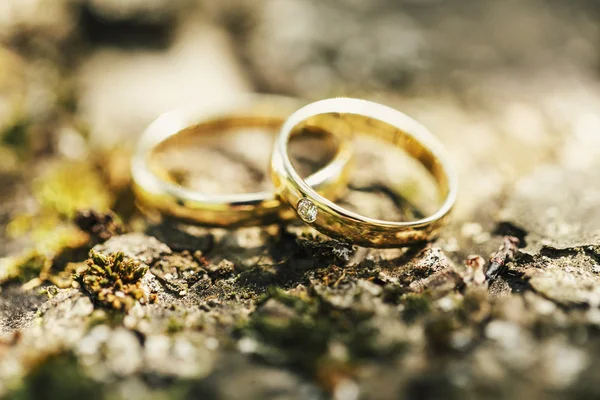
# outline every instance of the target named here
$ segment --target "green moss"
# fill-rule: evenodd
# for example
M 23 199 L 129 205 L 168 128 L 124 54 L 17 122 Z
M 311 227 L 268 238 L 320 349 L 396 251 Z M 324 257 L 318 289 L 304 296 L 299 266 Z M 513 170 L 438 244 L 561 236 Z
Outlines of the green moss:
M 58 292 L 58 288 L 55 286 L 48 286 L 39 290 L 38 293 L 42 295 L 46 295 L 49 299 L 53 298 Z
M 429 316 L 425 324 L 425 335 L 427 339 L 428 345 L 431 351 L 440 354 L 455 350 L 454 346 L 452 346 L 452 337 L 454 333 L 458 328 L 459 324 L 453 313 L 440 313 Z
M 314 299 L 302 293 L 298 294 L 291 294 L 280 288 L 272 286 L 268 288 L 267 293 L 258 300 L 258 304 L 264 304 L 267 300 L 273 299 L 294 310 L 301 313 L 312 312 L 317 311 L 313 308 L 317 305 Z
M 372 313 L 358 310 L 336 308 L 320 297 L 303 291 L 286 292 L 272 287 L 260 301 L 256 312 L 252 314 L 247 323 L 241 330 L 242 334 L 253 337 L 263 343 L 259 355 L 272 362 L 283 363 L 313 374 L 319 366 L 330 363 L 329 346 L 333 343 L 340 343 L 347 348 L 350 362 L 356 358 L 393 356 L 399 350 L 394 345 L 385 345 L 376 342 L 377 328 L 371 324 Z
M 98 171 L 90 164 L 86 162 L 67 162 L 63 161 L 52 165 L 34 182 L 34 195 L 42 208 L 68 218 L 74 218 L 78 210 L 87 209 L 93 209 L 99 211 L 107 211 L 110 207 L 113 200 L 105 182 Z
M 11 238 L 27 237 L 32 243 L 31 247 L 25 250 L 21 254 L 0 259 L 0 284 L 9 281 L 31 282 L 30 287 L 34 287 L 47 280 L 52 280 L 51 268 L 57 263 L 62 269 L 69 261 L 82 259 L 77 257 L 70 257 L 70 253 L 82 250 L 84 256 L 91 245 L 89 236 L 73 225 L 69 220 L 75 217 L 80 209 L 88 209 L 105 210 L 109 208 L 112 198 L 101 176 L 89 163 L 81 162 L 59 161 L 48 166 L 45 170 L 33 183 L 33 193 L 39 207 L 33 214 L 23 214 L 14 216 L 7 226 L 6 232 Z M 57 262 L 60 255 L 64 256 Z
M 34 251 L 19 256 L 2 258 L 0 261 L 0 283 L 5 283 L 11 281 L 16 281 L 22 283 L 27 282 L 39 276 L 46 263 L 46 258 L 42 255 Z
M 137 301 L 146 302 L 147 298 L 145 293 L 141 286 L 141 278 L 146 274 L 148 267 L 134 260 L 125 257 L 123 252 L 107 255 L 91 250 L 90 257 L 87 261 L 87 269 L 75 278 L 96 302 L 106 307 L 118 310 L 127 310 L 133 306 Z
M 33 246 L 19 255 L 7 257 L 0 259 L 0 284 L 12 281 L 23 283 L 34 281 L 36 286 L 47 280 L 52 280 L 50 270 L 57 259 L 68 253 L 85 246 L 88 241 L 87 236 L 72 226 L 61 226 L 47 225 L 41 220 L 39 225 L 29 232 L 29 236 L 34 242 Z M 9 228 L 9 234 L 16 229 L 13 223 Z M 28 230 L 31 228 L 22 228 Z
M 404 320 L 408 323 L 411 323 L 417 320 L 418 318 L 428 314 L 431 308 L 431 300 L 427 294 L 421 294 L 407 293 L 400 298 L 401 302 L 404 306 L 404 310 L 402 315 Z
M 244 332 L 256 336 L 271 347 L 263 356 L 274 361 L 294 364 L 303 369 L 310 370 L 320 356 L 326 352 L 328 340 L 333 335 L 333 327 L 330 322 L 321 319 L 318 315 L 319 306 L 313 298 L 306 301 L 299 299 L 292 299 L 279 291 L 271 291 L 272 295 L 267 298 L 275 300 L 260 309 L 252 316 Z M 276 304 L 277 310 L 273 309 Z
M 185 325 L 183 321 L 175 316 L 171 316 L 168 322 L 167 328 L 167 332 L 172 334 L 175 333 L 182 331 L 184 329 Z
M 19 122 L 14 124 L 4 131 L 0 137 L 0 144 L 9 148 L 15 152 L 18 156 L 22 158 L 28 153 L 30 145 L 30 141 L 27 132 L 27 124 L 24 122 Z
M 93 381 L 84 375 L 80 368 L 76 358 L 71 354 L 61 354 L 49 358 L 32 370 L 24 380 L 20 388 L 19 388 L 7 397 L 14 400 L 51 400 L 55 399 L 72 400 L 84 399 L 88 400 L 102 399 L 104 397 L 103 390 L 103 386 L 99 383 Z

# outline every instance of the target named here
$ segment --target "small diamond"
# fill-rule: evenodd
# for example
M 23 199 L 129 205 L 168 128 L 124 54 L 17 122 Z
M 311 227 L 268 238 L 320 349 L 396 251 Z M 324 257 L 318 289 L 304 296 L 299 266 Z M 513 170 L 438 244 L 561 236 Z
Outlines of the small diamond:
M 311 223 L 316 220 L 318 211 L 316 206 L 307 198 L 302 198 L 298 203 L 297 208 L 297 212 L 300 217 L 304 222 Z

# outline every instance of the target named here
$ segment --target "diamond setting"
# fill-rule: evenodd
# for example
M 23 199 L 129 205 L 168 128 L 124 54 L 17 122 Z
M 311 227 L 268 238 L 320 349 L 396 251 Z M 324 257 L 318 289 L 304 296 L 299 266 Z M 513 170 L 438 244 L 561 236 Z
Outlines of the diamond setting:
M 313 202 L 306 198 L 299 199 L 297 206 L 297 212 L 300 217 L 303 221 L 307 223 L 311 223 L 315 221 L 317 217 L 318 211 L 317 207 L 313 203 Z

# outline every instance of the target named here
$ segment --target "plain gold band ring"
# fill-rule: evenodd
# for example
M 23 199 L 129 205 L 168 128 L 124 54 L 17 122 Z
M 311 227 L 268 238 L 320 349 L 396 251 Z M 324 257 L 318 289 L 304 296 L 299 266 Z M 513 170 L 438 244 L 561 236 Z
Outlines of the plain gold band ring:
M 209 110 L 178 110 L 166 113 L 157 118 L 145 131 L 140 140 L 131 165 L 134 190 L 142 210 L 157 210 L 162 214 L 201 224 L 226 227 L 262 225 L 275 222 L 282 218 L 295 217 L 294 213 L 280 203 L 272 191 L 242 194 L 214 195 L 203 193 L 184 187 L 157 175 L 150 165 L 150 157 L 159 145 L 169 139 L 184 132 L 201 133 L 208 128 L 214 130 L 231 127 L 279 129 L 287 117 L 299 107 L 299 101 L 285 97 L 266 95 L 249 95 L 232 103 L 216 104 Z M 342 139 L 331 162 L 318 171 L 306 178 L 307 185 L 313 186 L 317 191 L 333 195 L 345 186 L 346 169 L 352 156 L 351 141 Z

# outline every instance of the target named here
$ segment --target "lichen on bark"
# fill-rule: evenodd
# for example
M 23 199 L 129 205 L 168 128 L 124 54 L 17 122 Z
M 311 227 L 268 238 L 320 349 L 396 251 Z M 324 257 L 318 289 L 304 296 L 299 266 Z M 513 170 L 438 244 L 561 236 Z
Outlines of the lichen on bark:
M 148 296 L 141 287 L 141 280 L 149 268 L 134 260 L 126 259 L 124 253 L 120 252 L 107 255 L 97 252 L 92 249 L 90 253 L 90 257 L 87 261 L 87 267 L 82 273 L 73 277 L 82 287 L 98 303 L 119 310 L 128 310 L 137 302 L 145 303 L 156 296 Z

